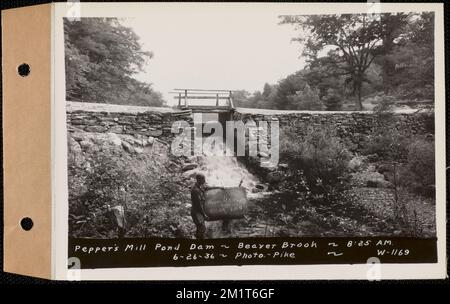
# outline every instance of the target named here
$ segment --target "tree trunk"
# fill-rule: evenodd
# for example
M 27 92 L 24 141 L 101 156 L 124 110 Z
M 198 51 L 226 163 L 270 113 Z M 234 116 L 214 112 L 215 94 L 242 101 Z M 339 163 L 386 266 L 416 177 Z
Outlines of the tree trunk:
M 383 47 L 382 69 L 382 76 L 383 90 L 386 95 L 389 93 L 390 89 L 390 68 L 391 70 L 390 64 L 391 64 L 389 60 L 388 61 L 387 56 L 391 51 L 393 46 L 392 45 L 392 38 L 388 36 L 384 35 L 382 39 Z
M 361 88 L 359 88 L 358 91 L 358 109 L 359 111 L 363 110 L 362 102 L 361 97 Z
M 385 95 L 389 94 L 390 88 L 390 78 L 389 74 L 390 70 L 390 63 L 387 59 L 385 55 L 383 59 L 382 74 L 383 90 Z
M 358 82 L 356 83 L 355 84 L 355 90 L 357 99 L 356 102 L 356 110 L 359 111 L 363 110 L 362 101 L 361 93 L 362 89 L 362 83 Z

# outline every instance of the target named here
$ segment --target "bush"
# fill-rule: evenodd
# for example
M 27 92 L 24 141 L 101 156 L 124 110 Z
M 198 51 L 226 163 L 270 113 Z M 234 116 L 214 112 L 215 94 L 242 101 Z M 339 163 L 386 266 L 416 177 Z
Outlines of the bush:
M 434 141 L 421 138 L 417 138 L 407 146 L 407 161 L 401 173 L 400 180 L 401 184 L 409 187 L 419 193 L 427 195 L 434 195 L 435 175 L 435 156 Z
M 327 111 L 337 111 L 341 110 L 342 106 L 342 100 L 341 96 L 336 93 L 333 90 L 329 90 L 329 92 L 327 92 L 327 95 L 323 96 L 322 99 L 325 105 Z
M 355 154 L 357 155 L 353 156 L 349 162 L 348 166 L 350 170 L 355 172 L 360 171 L 368 167 L 367 162 L 367 157 L 361 155 Z
M 349 186 L 350 174 L 349 166 L 348 166 L 351 155 L 347 149 L 334 134 L 331 130 L 321 128 L 320 130 L 310 129 L 304 138 L 299 138 L 296 133 L 288 130 L 281 131 L 280 140 L 280 155 L 282 159 L 287 161 L 292 169 L 290 178 L 287 178 L 283 186 L 285 190 L 297 193 L 302 193 L 308 198 L 329 202 L 338 199 L 341 192 Z
M 373 99 L 372 104 L 375 100 L 376 103 L 375 108 L 374 106 L 373 111 L 379 115 L 384 115 L 392 113 L 394 109 L 395 105 L 395 100 L 393 96 L 382 95 L 378 95 Z
M 76 217 L 83 216 L 86 218 L 86 224 L 78 227 L 77 222 L 70 223 L 70 231 L 76 235 L 82 236 L 101 237 L 110 237 L 114 235 L 116 226 L 115 228 L 114 222 L 107 210 L 108 205 L 112 207 L 119 205 L 124 206 L 128 188 L 136 188 L 137 175 L 125 164 L 122 158 L 115 157 L 102 153 L 95 153 L 90 161 L 88 169 L 77 173 L 84 182 L 84 192 L 78 193 L 73 189 L 74 185 L 70 184 L 69 196 L 69 211 L 71 215 Z
M 370 134 L 366 138 L 362 152 L 363 155 L 375 155 L 383 160 L 387 161 L 392 160 L 405 160 L 407 153 L 407 148 L 408 142 L 401 132 L 394 128 L 383 127 L 374 131 Z
M 69 175 L 69 232 L 71 236 L 76 237 L 114 238 L 118 236 L 114 217 L 107 210 L 108 204 L 112 207 L 119 205 L 124 207 L 126 220 L 126 237 L 168 236 L 174 233 L 172 226 L 176 228 L 183 223 L 177 213 L 181 212 L 184 217 L 189 217 L 189 211 L 183 204 L 189 200 L 189 190 L 183 183 L 181 176 L 171 172 L 165 167 L 169 165 L 166 159 L 155 154 L 130 154 L 124 151 L 117 153 L 105 150 L 91 153 L 86 163 L 89 163 L 88 169 L 72 166 Z M 82 181 L 82 185 L 73 181 Z
M 287 96 L 289 103 L 289 108 L 296 110 L 311 110 L 318 111 L 323 110 L 324 107 L 322 102 L 316 89 L 312 89 L 307 83 L 302 91 L 297 91 L 295 95 L 291 95 Z
M 404 135 L 396 127 L 394 113 L 395 102 L 393 96 L 378 95 L 372 99 L 375 99 L 377 105 L 372 109 L 377 118 L 377 125 L 366 138 L 362 152 L 365 155 L 372 155 L 376 156 L 374 160 L 380 158 L 385 161 L 396 161 L 405 159 L 406 153 L 407 142 Z

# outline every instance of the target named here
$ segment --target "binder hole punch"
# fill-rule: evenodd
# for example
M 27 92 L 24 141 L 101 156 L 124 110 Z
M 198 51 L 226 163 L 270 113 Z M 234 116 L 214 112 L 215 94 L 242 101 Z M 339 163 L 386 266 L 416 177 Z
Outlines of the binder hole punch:
M 33 222 L 31 218 L 27 217 L 26 217 L 21 220 L 20 224 L 23 230 L 27 231 L 31 230 L 33 226 Z
M 30 73 L 30 66 L 28 64 L 24 63 L 18 66 L 18 74 L 23 77 L 25 77 L 29 75 Z

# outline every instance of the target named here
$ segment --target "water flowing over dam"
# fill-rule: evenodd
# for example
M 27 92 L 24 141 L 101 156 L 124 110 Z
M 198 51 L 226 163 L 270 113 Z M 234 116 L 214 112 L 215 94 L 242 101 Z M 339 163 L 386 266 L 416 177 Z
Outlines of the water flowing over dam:
M 255 193 L 259 184 L 261 183 L 258 177 L 249 172 L 245 166 L 239 162 L 236 156 L 231 156 L 223 155 L 223 145 L 219 144 L 216 150 L 216 152 L 203 154 L 204 155 L 198 157 L 200 165 L 199 168 L 192 170 L 192 173 L 202 172 L 205 175 L 208 186 L 217 187 L 234 187 L 241 186 L 245 188 L 247 192 L 247 196 L 250 198 L 258 197 L 262 193 Z M 230 150 L 226 148 L 227 154 L 231 154 Z

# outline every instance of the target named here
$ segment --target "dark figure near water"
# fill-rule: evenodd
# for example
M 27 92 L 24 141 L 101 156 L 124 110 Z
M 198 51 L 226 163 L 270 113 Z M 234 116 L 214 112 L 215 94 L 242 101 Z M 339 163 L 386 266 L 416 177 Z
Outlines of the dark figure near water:
M 205 221 L 206 215 L 204 210 L 205 196 L 205 192 L 207 188 L 205 181 L 205 176 L 200 173 L 196 175 L 196 182 L 191 190 L 191 198 L 192 204 L 191 211 L 191 215 L 195 225 L 196 225 L 196 233 L 195 235 L 197 239 L 204 239 L 205 234 L 206 230 Z
M 197 239 L 204 239 L 205 237 L 206 229 L 205 220 L 207 220 L 207 216 L 204 210 L 205 198 L 205 193 L 208 188 L 207 184 L 206 186 L 205 176 L 199 172 L 196 176 L 196 182 L 191 190 L 191 202 L 192 200 L 191 214 L 193 221 L 196 226 L 196 233 L 195 235 Z M 230 220 L 223 220 L 222 227 L 223 232 L 227 233 L 231 233 Z

